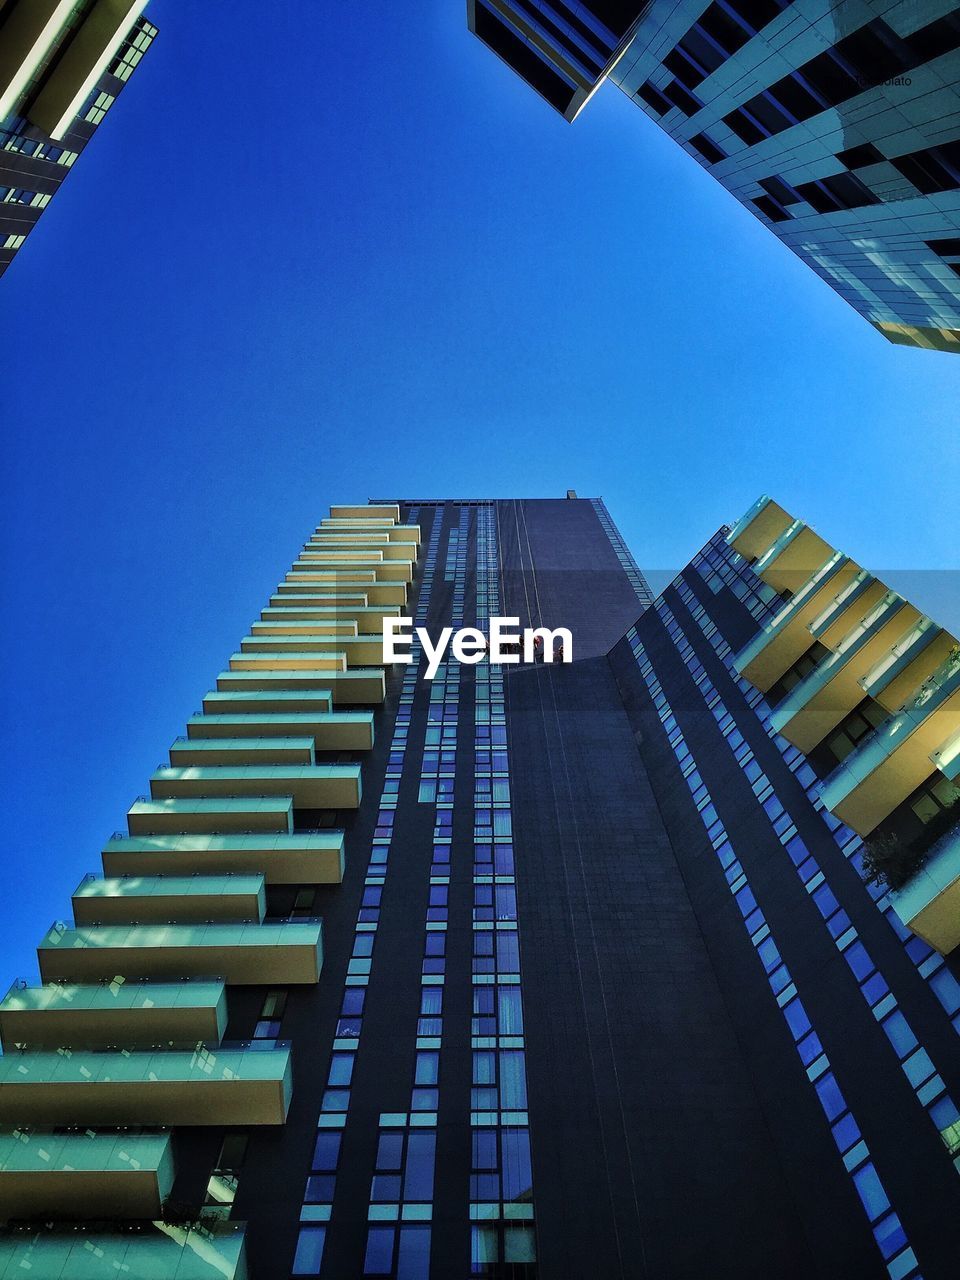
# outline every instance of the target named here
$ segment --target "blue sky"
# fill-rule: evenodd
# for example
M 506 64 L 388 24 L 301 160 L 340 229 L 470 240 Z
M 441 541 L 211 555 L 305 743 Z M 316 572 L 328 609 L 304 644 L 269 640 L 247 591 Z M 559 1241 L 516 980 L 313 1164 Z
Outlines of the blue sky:
M 421 496 L 602 495 L 643 566 L 680 567 L 721 522 L 767 491 L 871 567 L 954 568 L 952 504 L 960 485 L 956 432 L 960 358 L 890 347 L 621 95 L 607 86 L 570 127 L 467 33 L 463 4 L 236 0 L 228 6 L 153 0 L 148 11 L 161 34 L 0 287 L 6 343 L 0 414 L 7 428 L 2 485 L 4 627 L 3 914 L 5 975 L 34 974 L 33 945 L 52 919 L 69 914 L 69 894 L 115 828 L 328 503 L 390 492 Z

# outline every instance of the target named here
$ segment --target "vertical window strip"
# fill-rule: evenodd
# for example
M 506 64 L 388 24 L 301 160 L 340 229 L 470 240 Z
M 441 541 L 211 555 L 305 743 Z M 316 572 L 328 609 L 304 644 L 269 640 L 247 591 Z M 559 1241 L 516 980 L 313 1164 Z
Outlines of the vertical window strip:
M 742 773 L 746 777 L 777 838 L 821 918 L 834 945 L 850 969 L 860 993 L 890 1043 L 904 1075 L 954 1160 L 955 1169 L 960 1173 L 960 1113 L 930 1057 L 911 1028 L 882 971 L 873 960 L 847 912 L 842 908 L 817 860 L 803 842 L 790 815 L 777 796 L 774 789 L 705 670 L 666 601 L 661 597 L 655 609 Z
M 394 822 L 404 764 L 422 649 L 415 636 L 411 645 L 412 660 L 404 674 L 362 896 L 325 1089 L 322 1097 L 313 1160 L 300 1215 L 301 1229 L 291 1275 L 319 1275 L 327 1225 L 330 1219 L 339 1157 L 341 1131 L 345 1125 L 350 1101 L 352 1076 L 362 1029 L 365 996 L 370 974 Z M 444 513 L 442 503 L 434 509 L 433 523 L 424 558 L 423 574 L 415 616 L 419 623 L 425 621 L 433 585 Z
M 855 867 L 865 890 L 897 937 L 915 969 L 931 990 L 950 1020 L 955 1031 L 960 1035 L 960 982 L 945 964 L 944 958 L 903 924 L 892 905 L 889 891 L 878 885 L 865 883 L 862 874 L 863 841 L 860 836 L 826 809 L 821 796 L 818 777 L 805 755 L 771 727 L 771 709 L 759 691 L 739 674 L 733 660 L 733 651 L 688 585 L 681 578 L 677 580 L 678 593 L 766 732 L 776 746 L 788 767 L 800 783 L 813 807 L 829 830 L 841 852 Z M 726 551 L 733 556 L 737 555 L 726 543 L 721 531 L 712 541 L 714 551 L 719 558 Z M 748 565 L 745 571 L 756 578 Z
M 593 497 L 590 502 L 607 537 L 644 610 L 653 603 L 653 594 L 643 573 L 636 562 L 623 538 L 609 514 L 602 499 Z
M 472 1158 L 470 1192 L 471 1244 L 471 1274 L 524 1274 L 536 1261 L 521 982 L 503 668 L 484 661 L 476 666 L 474 793 L 472 1090 L 471 1095 Z M 478 509 L 476 547 L 476 626 L 486 632 L 490 617 L 500 614 L 500 568 L 495 507 L 491 505 Z
M 409 1111 L 380 1113 L 376 1164 L 371 1186 L 363 1274 L 378 1277 L 400 1275 L 406 1280 L 428 1280 L 429 1274 L 444 983 L 461 664 L 442 662 L 431 684 L 421 766 L 419 802 L 436 804 L 421 973 L 421 993 L 416 1030 L 413 1078 Z M 449 535 L 444 577 L 454 582 L 451 604 L 452 617 L 463 619 L 470 508 L 460 508 L 458 525 Z M 419 604 L 415 618 L 416 625 L 425 625 L 429 601 Z
M 649 657 L 634 626 L 626 635 L 642 677 L 705 828 L 758 959 L 830 1129 L 835 1144 L 862 1205 L 891 1280 L 920 1280 L 918 1263 L 899 1218 L 890 1203 L 856 1119 L 848 1107 L 821 1041 L 809 1018 L 771 930 L 755 898 L 746 875 L 671 708 Z

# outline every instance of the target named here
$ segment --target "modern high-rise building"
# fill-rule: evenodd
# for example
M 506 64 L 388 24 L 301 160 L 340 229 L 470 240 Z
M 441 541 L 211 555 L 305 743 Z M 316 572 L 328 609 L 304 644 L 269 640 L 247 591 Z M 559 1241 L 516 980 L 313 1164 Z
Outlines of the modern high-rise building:
M 637 3 L 506 0 L 467 0 L 469 27 L 568 120 L 573 118 L 604 79 L 613 82 L 877 329 L 896 344 L 960 352 L 960 6 L 950 0 L 839 1 L 813 5 L 794 0 L 659 0 Z
M 955 1280 L 960 1242 L 960 951 L 960 809 L 960 653 L 954 638 L 768 498 L 712 538 L 656 601 L 602 500 L 388 500 L 333 508 L 309 540 L 116 834 L 39 946 L 39 976 L 18 981 L 0 1004 L 0 1276 L 175 1276 L 182 1280 L 501 1277 L 510 1280 Z M 419 639 L 410 665 L 382 666 L 381 627 L 391 617 L 409 616 L 429 637 L 503 617 L 573 632 L 573 662 L 461 663 L 447 653 L 431 682 Z
M 157 28 L 141 15 L 148 0 L 0 0 L 0 276 L 4 273 L 156 36 Z

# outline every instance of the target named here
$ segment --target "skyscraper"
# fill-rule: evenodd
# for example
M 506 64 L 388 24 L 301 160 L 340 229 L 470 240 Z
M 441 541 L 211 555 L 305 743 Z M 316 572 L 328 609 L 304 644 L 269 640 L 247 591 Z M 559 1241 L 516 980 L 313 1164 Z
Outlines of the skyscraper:
M 844 2 L 810 8 L 792 0 L 715 0 L 710 4 L 672 0 L 634 4 L 468 0 L 469 28 L 570 120 L 605 78 L 618 86 L 744 205 L 885 336 L 895 343 L 954 352 L 960 350 L 960 8 L 955 4 L 900 2 L 887 5 Z
M 39 945 L 40 979 L 18 982 L 0 1004 L 0 1275 L 40 1274 L 216 1276 L 654 1278 L 953 1280 L 960 1240 L 960 983 L 944 899 L 960 876 L 951 818 L 960 666 L 954 639 L 768 498 L 714 536 L 656 601 L 601 499 L 389 500 L 334 508 L 316 529 L 117 834 L 73 895 L 73 921 L 56 923 Z M 431 682 L 417 638 L 411 664 L 382 669 L 380 626 L 407 615 L 431 637 L 503 617 L 573 632 L 573 662 L 466 663 L 447 654 Z M 864 882 L 873 857 L 889 883 Z
M 156 36 L 158 28 L 141 16 L 148 0 L 0 0 L 0 276 L 11 262 Z

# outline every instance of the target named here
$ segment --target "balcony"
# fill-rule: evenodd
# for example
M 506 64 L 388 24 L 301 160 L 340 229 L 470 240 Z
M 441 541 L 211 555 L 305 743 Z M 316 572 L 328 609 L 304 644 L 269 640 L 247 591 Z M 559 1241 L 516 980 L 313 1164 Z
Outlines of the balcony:
M 20 1130 L 0 1136 L 0 1219 L 89 1219 L 151 1219 L 159 1217 L 173 1184 L 174 1168 L 170 1135 L 129 1132 L 70 1134 Z
M 329 550 L 381 550 L 384 561 L 394 559 L 415 562 L 418 556 L 418 542 L 413 539 L 400 540 L 392 538 L 385 533 L 349 533 L 338 530 L 324 530 L 311 538 L 304 546 L 302 553 L 306 556 L 316 553 L 325 553 Z
M 735 662 L 741 674 L 762 691 L 768 690 L 811 646 L 810 622 L 822 611 L 827 600 L 841 587 L 845 586 L 859 570 L 842 552 L 835 552 L 805 583 L 736 657 Z
M 246 729 L 258 735 L 256 740 L 286 742 L 307 740 L 316 750 L 363 751 L 372 748 L 374 740 L 374 718 L 372 712 L 360 711 L 326 712 L 292 711 L 284 713 L 254 713 L 239 715 L 199 715 L 191 717 L 187 724 L 190 747 L 199 749 L 208 745 L 213 753 L 210 762 L 229 763 L 228 758 L 218 759 L 216 753 L 218 744 L 242 740 L 229 736 Z M 304 739 L 291 737 L 286 735 L 304 735 Z M 185 755 L 175 763 L 186 763 Z
M 291 832 L 293 827 L 293 801 L 291 796 L 260 796 L 244 798 L 153 799 L 141 798 L 129 809 L 127 817 L 130 836 L 179 833 L 187 831 L 219 833 L 265 831 Z
M 316 984 L 323 963 L 320 921 L 204 925 L 52 927 L 37 949 L 42 981 L 75 983 L 112 981 L 115 977 L 169 979 L 216 974 L 229 984 L 260 985 Z
M 863 700 L 864 694 L 859 679 L 920 615 L 895 592 L 888 592 L 879 603 L 845 638 L 834 652 L 823 658 L 812 672 L 791 690 L 774 711 L 771 718 L 772 727 L 807 754 Z
M 329 620 L 320 619 L 313 621 L 254 621 L 251 626 L 250 639 L 258 639 L 271 640 L 277 638 L 287 639 L 299 636 L 306 638 L 320 637 L 332 639 L 339 636 L 348 637 L 357 636 L 359 629 L 356 619 L 347 619 L 336 616 L 340 611 L 331 608 Z
M 736 524 L 727 536 L 727 542 L 741 555 L 751 561 L 763 554 L 792 522 L 792 518 L 782 507 L 767 496 L 761 496 Z
M 381 704 L 385 694 L 384 670 L 377 668 L 358 668 L 345 671 L 314 671 L 310 670 L 268 671 L 224 671 L 217 677 L 217 689 L 221 692 L 257 691 L 261 692 L 286 691 L 291 692 L 328 690 L 332 693 L 334 704 Z
M 83 880 L 72 897 L 73 916 L 77 925 L 102 924 L 142 924 L 261 921 L 265 912 L 265 884 L 263 875 L 183 875 L 135 876 L 103 879 L 91 876 Z
M 947 954 L 960 945 L 960 824 L 956 826 L 933 846 L 923 867 L 901 891 L 891 893 L 890 901 L 903 924 L 942 954 Z
M 261 613 L 261 620 L 252 624 L 251 631 L 268 630 L 273 633 L 293 635 L 314 634 L 312 628 L 327 625 L 342 625 L 350 621 L 362 624 L 368 633 L 382 632 L 383 617 L 399 617 L 401 612 L 400 605 L 386 605 L 348 604 L 344 602 L 333 606 L 321 604 L 317 607 L 277 607 L 264 609 Z M 289 597 L 273 597 L 282 606 L 290 606 Z
M 207 693 L 202 701 L 204 715 L 212 717 L 221 713 L 246 716 L 272 715 L 292 712 L 299 714 L 330 714 L 334 695 L 327 689 L 318 689 L 298 691 L 281 689 L 259 690 L 242 689 L 227 691 L 216 690 Z
M 291 796 L 296 808 L 319 809 L 357 808 L 361 798 L 361 768 L 359 764 L 322 764 L 318 765 L 273 765 L 165 767 L 158 770 L 149 779 L 154 799 L 189 797 L 244 796 Z
M 322 556 L 306 552 L 292 565 L 286 581 L 299 581 L 305 578 L 315 581 L 340 580 L 344 575 L 351 576 L 357 571 L 362 574 L 373 570 L 373 581 L 379 583 L 390 581 L 408 583 L 413 580 L 413 563 L 408 560 L 393 559 L 383 560 L 381 552 L 325 552 Z M 378 559 L 366 558 L 374 556 Z
M 828 648 L 834 648 L 850 631 L 854 625 L 880 602 L 887 593 L 886 586 L 866 570 L 860 570 L 809 624 L 812 637 Z
M 311 601 L 318 605 L 336 603 L 338 599 L 364 605 L 405 605 L 408 593 L 407 582 L 377 581 L 370 575 L 365 579 L 353 574 L 349 579 L 341 576 L 327 579 L 297 575 L 278 584 L 277 592 L 270 600 L 270 605 L 304 605 Z
M 352 618 L 355 610 L 368 607 L 367 595 L 363 589 L 349 590 L 332 590 L 328 588 L 320 591 L 311 591 L 304 588 L 292 598 L 289 592 L 282 594 L 278 591 L 271 596 L 269 602 L 270 608 L 261 611 L 261 618 L 265 618 L 280 609 L 280 617 L 297 617 L 298 613 L 292 610 L 309 609 L 308 617 L 319 611 L 321 616 L 325 616 L 348 619 Z
M 0 1125 L 96 1126 L 135 1125 L 164 1126 L 218 1126 L 283 1125 L 291 1096 L 292 1069 L 289 1047 L 257 1047 L 222 1045 L 214 1049 L 199 1047 L 191 1051 L 159 1049 L 112 1052 L 72 1051 L 50 1052 L 19 1050 L 0 1056 Z
M 391 539 L 402 541 L 412 540 L 418 544 L 422 541 L 421 529 L 419 525 L 405 524 L 399 525 L 390 520 L 378 519 L 354 519 L 324 518 L 314 532 L 314 536 L 330 533 L 365 533 L 382 534 Z
M 960 717 L 960 657 L 952 655 L 902 708 L 891 716 L 835 769 L 823 785 L 822 794 L 825 806 L 862 835 L 870 832 L 930 776 L 934 769 L 933 756 L 956 732 Z
M 129 1047 L 175 1044 L 220 1043 L 226 1027 L 227 1014 L 225 988 L 221 981 L 135 982 L 118 981 L 88 985 L 14 986 L 0 1004 L 0 1035 L 5 1053 L 18 1044 L 38 1048 L 122 1046 Z
M 246 737 L 212 736 L 205 738 L 178 738 L 170 747 L 170 762 L 175 767 L 198 765 L 239 765 L 250 764 L 313 765 L 315 761 L 315 736 L 272 736 L 259 734 Z M 235 717 L 232 731 L 248 727 L 248 717 Z M 206 717 L 196 717 L 201 723 Z
M 400 509 L 398 504 L 365 505 L 346 505 L 341 504 L 330 507 L 329 520 L 362 520 L 367 521 L 371 520 L 392 521 L 399 525 L 400 517 Z
M 275 670 L 286 664 L 308 666 L 307 658 L 343 653 L 348 668 L 375 666 L 383 662 L 383 638 L 381 633 L 350 636 L 267 636 L 256 634 L 244 637 L 241 643 L 241 659 L 260 657 L 273 660 L 270 664 Z M 231 669 L 254 669 L 240 664 L 235 654 L 230 661 Z
M 830 546 L 802 521 L 794 520 L 780 534 L 753 565 L 754 572 L 778 592 L 797 592 L 809 578 L 827 562 L 834 553 L 834 549 Z
M 339 884 L 342 880 L 344 865 L 344 837 L 340 830 L 269 835 L 218 835 L 184 834 L 135 838 L 116 835 L 103 847 L 102 858 L 105 874 L 115 876 L 122 875 L 236 873 L 262 872 L 268 884 Z
M 337 649 L 326 652 L 321 651 L 276 653 L 233 653 L 229 660 L 230 671 L 256 671 L 263 670 L 276 671 L 289 670 L 341 672 L 347 670 L 347 661 L 343 639 L 337 639 Z
M 931 677 L 948 657 L 956 642 L 953 637 L 924 615 L 897 642 L 884 657 L 867 672 L 860 682 L 865 692 L 889 711 L 898 710 L 904 703 L 927 679 Z
M 71 1229 L 19 1228 L 0 1238 L 0 1280 L 31 1276 L 38 1280 L 116 1280 L 119 1276 L 137 1280 L 247 1280 L 244 1224 L 231 1221 L 188 1226 L 157 1222 L 124 1231 L 106 1232 L 85 1226 Z

